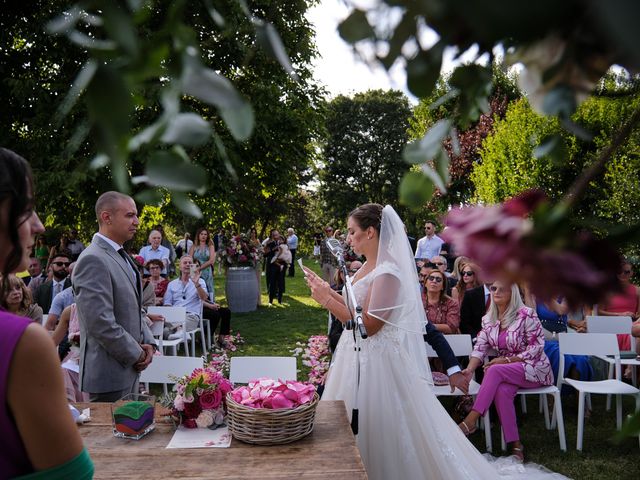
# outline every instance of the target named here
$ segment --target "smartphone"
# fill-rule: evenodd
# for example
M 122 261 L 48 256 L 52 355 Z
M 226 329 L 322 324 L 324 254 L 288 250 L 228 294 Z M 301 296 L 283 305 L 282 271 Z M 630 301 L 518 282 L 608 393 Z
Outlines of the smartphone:
M 301 258 L 300 257 L 297 261 L 300 267 L 300 268 L 305 276 L 306 276 L 306 272 Z
M 198 271 L 198 265 L 194 264 L 191 264 L 190 269 L 190 275 L 191 277 L 195 277 Z

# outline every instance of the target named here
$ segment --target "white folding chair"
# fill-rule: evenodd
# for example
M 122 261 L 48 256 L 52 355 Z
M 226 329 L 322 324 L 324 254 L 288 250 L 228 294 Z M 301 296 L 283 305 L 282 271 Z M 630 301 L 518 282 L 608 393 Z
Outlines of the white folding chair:
M 149 313 L 161 315 L 165 318 L 165 322 L 175 325 L 181 324 L 183 329 L 185 328 L 186 316 L 186 310 L 184 307 L 162 306 L 149 306 L 146 311 Z M 185 355 L 189 356 L 188 336 L 181 339 L 163 340 L 162 342 L 163 348 L 172 348 L 173 356 L 177 355 L 177 347 L 181 344 L 185 347 Z
M 560 356 L 557 384 L 559 390 L 564 382 L 575 388 L 579 395 L 577 439 L 576 450 L 582 450 L 584 423 L 584 410 L 585 394 L 616 394 L 616 425 L 619 430 L 622 424 L 622 400 L 621 395 L 630 395 L 635 396 L 636 404 L 636 411 L 640 411 L 640 390 L 621 381 L 621 368 L 618 344 L 615 334 L 605 333 L 589 333 L 578 335 L 560 333 L 558 336 Z M 578 355 L 613 356 L 616 378 L 598 381 L 583 381 L 564 378 L 564 358 L 566 354 Z
M 554 385 L 531 388 L 519 388 L 516 394 L 520 396 L 521 402 L 521 409 L 523 413 L 527 414 L 526 399 L 526 395 L 537 395 L 539 398 L 540 410 L 544 415 L 546 429 L 551 430 L 557 427 L 560 447 L 561 451 L 567 451 L 566 438 L 561 401 L 560 389 Z M 547 395 L 552 395 L 554 399 L 554 410 L 552 418 L 550 419 L 547 399 Z M 501 427 L 501 446 L 502 450 L 506 450 L 506 444 Z M 492 348 L 488 353 L 487 357 L 492 356 L 498 356 L 498 352 Z
M 149 328 L 152 334 L 155 342 L 160 352 L 164 352 L 163 347 L 164 319 L 159 321 L 153 321 Z
M 468 357 L 474 349 L 471 341 L 471 336 L 467 334 L 452 334 L 444 336 L 456 357 Z M 492 442 L 491 435 L 489 410 L 483 417 L 483 427 L 485 434 L 486 451 L 492 452 Z M 446 385 L 442 386 L 434 385 L 433 390 L 436 396 L 460 396 L 465 394 L 456 388 L 452 394 L 450 386 Z M 469 393 L 474 399 L 478 393 L 480 386 L 473 378 L 469 386 Z M 428 342 L 425 342 L 426 353 L 428 358 L 437 358 L 438 355 Z
M 634 343 L 634 339 L 631 335 L 632 325 L 633 321 L 631 317 L 627 316 L 586 316 L 587 326 L 588 333 L 599 333 L 626 334 L 630 337 L 632 347 Z M 640 363 L 633 351 L 633 358 L 621 358 L 620 362 L 622 366 L 632 366 L 632 384 L 637 387 L 636 370 Z M 608 379 L 614 378 L 614 362 L 613 358 L 604 356 L 597 356 L 609 365 L 608 373 Z M 606 410 L 609 411 L 611 407 L 611 395 L 607 395 Z
M 232 383 L 247 383 L 252 380 L 262 377 L 268 377 L 277 380 L 297 380 L 296 357 L 245 357 L 233 356 L 230 361 L 230 374 L 229 378 Z
M 208 350 L 207 345 L 205 339 L 203 321 L 203 305 L 201 301 L 199 320 L 199 325 L 195 328 L 191 330 L 187 331 L 187 333 L 191 338 L 191 352 L 192 356 L 196 355 L 195 341 L 196 337 L 196 333 L 200 333 L 202 347 L 203 349 L 203 355 L 205 355 Z
M 204 362 L 202 357 L 193 358 L 195 357 L 171 356 L 158 355 L 153 357 L 152 361 L 146 369 L 141 372 L 140 378 L 140 382 L 145 383 L 145 389 L 149 391 L 149 383 L 162 383 L 164 392 L 167 395 L 167 384 L 171 384 L 176 383 L 174 377 L 181 377 L 192 373 L 195 368 L 203 368 Z

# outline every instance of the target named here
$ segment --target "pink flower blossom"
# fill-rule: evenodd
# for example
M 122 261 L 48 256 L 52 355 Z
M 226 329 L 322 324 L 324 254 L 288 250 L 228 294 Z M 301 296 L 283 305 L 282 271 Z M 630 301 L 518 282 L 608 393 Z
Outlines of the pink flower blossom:
M 213 390 L 209 390 L 203 393 L 200 397 L 200 404 L 203 409 L 214 409 L 219 406 L 222 399 L 222 393 L 217 389 Z
M 563 295 L 570 306 L 574 307 L 586 303 L 593 304 L 603 300 L 618 284 L 616 275 L 619 265 L 619 255 L 608 245 L 587 232 L 572 233 L 552 232 L 542 235 L 535 231 L 535 210 L 547 200 L 540 191 L 530 190 L 499 205 L 479 206 L 451 210 L 446 219 L 447 228 L 442 233 L 442 238 L 453 244 L 457 253 L 472 258 L 481 268 L 486 279 L 498 278 L 513 282 L 526 282 L 536 297 L 544 301 Z
M 179 411 L 184 411 L 184 398 L 179 394 L 175 396 L 174 403 L 174 408 Z

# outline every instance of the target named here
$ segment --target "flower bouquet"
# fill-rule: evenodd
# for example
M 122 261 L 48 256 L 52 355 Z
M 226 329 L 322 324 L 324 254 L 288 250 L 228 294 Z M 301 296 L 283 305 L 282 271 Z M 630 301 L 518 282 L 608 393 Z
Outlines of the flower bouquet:
M 259 261 L 260 254 L 257 248 L 250 243 L 249 237 L 245 234 L 241 234 L 229 238 L 224 244 L 220 252 L 220 257 L 222 261 L 224 268 L 235 267 L 255 267 Z
M 313 385 L 305 382 L 275 380 L 266 378 L 261 378 L 252 381 L 246 386 L 239 387 L 227 394 L 228 420 L 229 430 L 235 438 L 244 442 L 263 445 L 272 445 L 288 443 L 304 437 L 312 431 L 316 408 L 319 398 Z
M 180 420 L 181 424 L 188 428 L 216 428 L 224 423 L 226 410 L 226 396 L 233 388 L 232 383 L 220 372 L 209 366 L 208 367 L 195 369 L 191 374 L 178 379 L 175 388 L 176 394 L 171 405 L 172 414 Z

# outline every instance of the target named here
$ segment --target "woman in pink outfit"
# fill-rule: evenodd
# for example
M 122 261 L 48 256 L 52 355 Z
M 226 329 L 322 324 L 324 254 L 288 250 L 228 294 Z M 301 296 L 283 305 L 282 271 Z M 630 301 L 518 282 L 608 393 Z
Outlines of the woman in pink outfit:
M 640 287 L 633 285 L 630 281 L 633 274 L 632 265 L 627 261 L 622 262 L 618 276 L 620 283 L 621 292 L 611 296 L 606 303 L 598 308 L 598 315 L 613 316 L 628 316 L 637 322 L 640 316 Z M 633 349 L 630 343 L 630 335 L 620 334 L 618 340 L 620 350 L 627 351 Z
M 553 378 L 550 362 L 544 351 L 544 334 L 535 310 L 525 306 L 521 299 L 517 285 L 504 284 L 497 281 L 490 287 L 491 297 L 491 305 L 488 312 L 482 319 L 482 328 L 479 334 L 467 368 L 462 372 L 469 377 L 482 364 L 490 349 L 496 350 L 499 355 L 484 366 L 484 378 L 472 410 L 460 424 L 460 428 L 468 435 L 476 430 L 476 423 L 480 416 L 484 415 L 491 403 L 495 404 L 503 429 L 505 441 L 511 444 L 512 454 L 520 460 L 524 459 L 523 446 L 520 440 L 515 417 L 514 398 L 519 388 L 533 388 L 553 384 Z

